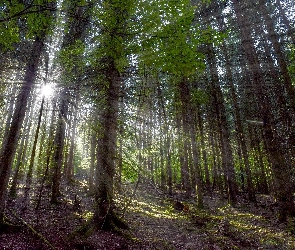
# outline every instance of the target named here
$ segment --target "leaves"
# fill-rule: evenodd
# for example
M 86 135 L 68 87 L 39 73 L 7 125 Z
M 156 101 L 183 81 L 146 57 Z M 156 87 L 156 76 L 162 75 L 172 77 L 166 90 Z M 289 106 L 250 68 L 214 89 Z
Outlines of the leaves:
M 189 76 L 195 74 L 198 69 L 202 70 L 204 67 L 203 55 L 197 50 L 200 43 L 200 33 L 193 24 L 194 14 L 194 8 L 190 3 L 190 1 L 170 1 L 161 1 L 156 3 L 152 2 L 151 5 L 141 7 L 143 8 L 147 8 L 140 11 L 146 15 L 142 21 L 145 26 L 144 32 L 142 36 L 142 53 L 140 54 L 141 64 L 150 67 L 159 68 L 163 71 L 176 76 Z
M 16 43 L 20 41 L 19 34 L 19 29 L 17 26 L 15 21 L 13 20 L 10 21 L 5 23 L 0 23 L 0 50 L 5 51 L 14 49 L 13 48 L 13 44 Z
M 85 49 L 85 44 L 80 40 L 76 40 L 75 44 L 67 46 L 67 47 L 61 50 L 58 57 L 61 65 L 62 65 L 64 70 L 70 74 L 74 72 L 81 71 L 84 67 L 84 63 L 81 59 Z

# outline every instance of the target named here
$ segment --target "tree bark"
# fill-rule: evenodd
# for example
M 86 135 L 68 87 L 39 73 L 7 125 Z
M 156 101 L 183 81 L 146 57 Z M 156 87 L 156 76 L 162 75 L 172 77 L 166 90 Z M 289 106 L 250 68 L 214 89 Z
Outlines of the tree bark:
M 266 150 L 268 153 L 269 158 L 271 162 L 274 180 L 275 190 L 275 195 L 278 201 L 280 210 L 279 216 L 282 221 L 286 220 L 287 215 L 295 215 L 295 208 L 293 200 L 292 187 L 292 183 L 290 177 L 290 168 L 285 159 L 286 152 L 285 151 L 280 143 L 282 140 L 274 128 L 279 129 L 269 109 L 269 99 L 263 87 L 265 83 L 261 70 L 258 57 L 255 48 L 251 33 L 251 26 L 246 17 L 247 13 L 242 12 L 246 10 L 242 4 L 236 0 L 233 0 L 233 6 L 236 14 L 238 26 L 239 26 L 241 37 L 241 41 L 252 77 L 252 85 L 253 91 L 260 101 L 259 103 L 260 115 L 263 121 L 263 129 L 266 145 Z
M 95 182 L 96 186 L 95 203 L 95 209 L 93 218 L 96 229 L 112 229 L 117 226 L 118 227 L 122 226 L 114 212 L 113 198 L 114 194 L 113 186 L 114 182 L 116 149 L 117 132 L 118 122 L 117 120 L 118 116 L 118 106 L 120 87 L 120 75 L 111 59 L 110 58 L 108 70 L 111 74 L 107 77 L 108 83 L 108 87 L 105 94 L 106 96 L 105 106 L 100 117 L 101 131 L 99 131 L 98 139 L 97 154 L 96 177 Z
M 66 89 L 64 89 L 61 94 L 60 99 L 59 110 L 56 131 L 54 140 L 53 151 L 54 149 L 53 160 L 53 167 L 52 186 L 51 203 L 56 204 L 54 203 L 58 203 L 58 198 L 61 194 L 60 191 L 61 173 L 63 161 L 63 156 L 65 133 L 66 123 L 68 112 L 68 94 Z
M 210 70 L 210 75 L 211 79 L 210 84 L 210 93 L 212 97 L 211 102 L 212 108 L 217 120 L 220 135 L 221 143 L 221 151 L 222 163 L 224 171 L 226 177 L 226 181 L 229 201 L 233 206 L 236 204 L 237 200 L 238 187 L 236 181 L 236 177 L 234 165 L 233 154 L 231 145 L 230 140 L 230 134 L 228 125 L 226 117 L 226 112 L 225 108 L 223 95 L 221 89 L 219 85 L 219 80 L 216 61 L 215 56 L 213 49 L 213 44 L 207 44 L 207 59 Z
M 33 84 L 35 80 L 38 68 L 40 56 L 44 47 L 44 36 L 41 37 L 37 36 L 34 41 L 32 49 L 30 58 L 27 65 L 24 81 L 17 99 L 10 127 L 6 137 L 3 141 L 1 149 L 0 158 L 0 223 L 2 223 L 4 214 L 5 204 L 7 193 L 7 188 L 9 177 L 11 172 L 12 164 L 15 153 L 20 132 L 26 112 L 27 106 L 28 101 Z

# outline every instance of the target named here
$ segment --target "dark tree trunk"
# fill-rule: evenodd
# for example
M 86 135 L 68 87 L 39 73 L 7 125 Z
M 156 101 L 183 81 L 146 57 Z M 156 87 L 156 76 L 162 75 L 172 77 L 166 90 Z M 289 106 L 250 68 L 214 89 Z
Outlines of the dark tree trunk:
M 287 32 L 290 37 L 293 44 L 295 47 L 295 31 L 294 27 L 292 27 L 289 20 L 288 19 L 284 9 L 283 9 L 281 5 L 281 1 L 280 0 L 276 0 L 276 5 L 278 8 L 280 12 L 280 17 L 282 18 L 283 22 L 287 29 Z
M 186 193 L 186 198 L 190 197 L 192 190 L 192 188 L 189 169 L 189 157 L 191 145 L 190 140 L 190 115 L 191 117 L 190 110 L 190 92 L 189 88 L 188 83 L 185 79 L 184 81 L 178 84 L 178 90 L 180 95 L 181 105 L 182 130 L 183 162 L 182 168 L 184 189 Z
M 74 153 L 76 142 L 76 133 L 77 119 L 78 121 L 77 114 L 77 109 L 75 108 L 73 116 L 73 122 L 71 128 L 70 142 L 70 146 L 68 160 L 66 169 L 65 173 L 65 177 L 68 183 L 73 179 L 74 173 Z M 78 105 L 78 100 L 76 102 Z
M 90 164 L 89 181 L 89 191 L 91 195 L 94 191 L 95 186 L 94 185 L 94 171 L 95 167 L 96 149 L 96 141 L 97 143 L 96 132 L 94 131 L 92 131 L 92 134 L 90 140 Z
M 13 115 L 11 124 L 8 132 L 6 138 L 4 138 L 1 149 L 0 158 L 0 223 L 2 223 L 4 214 L 5 204 L 7 192 L 7 187 L 10 174 L 15 153 L 20 132 L 24 119 L 28 101 L 33 84 L 35 80 L 38 68 L 40 56 L 44 47 L 44 36 L 40 37 L 36 37 L 32 47 L 31 56 L 28 62 L 25 75 L 24 82 L 22 86 L 19 94 L 17 98 L 16 103 L 15 109 Z
M 211 193 L 211 187 L 209 170 L 207 158 L 207 153 L 205 148 L 204 131 L 204 125 L 201 113 L 200 106 L 198 111 L 197 109 L 197 117 L 198 127 L 200 132 L 201 142 L 201 150 L 203 161 L 204 170 L 205 176 L 205 183 L 206 191 L 209 193 Z M 212 156 L 215 158 L 215 155 Z M 215 166 L 215 161 L 214 164 Z
M 223 94 L 219 85 L 219 78 L 217 69 L 217 65 L 215 55 L 213 48 L 213 44 L 209 44 L 207 47 L 207 57 L 208 63 L 210 70 L 210 75 L 211 79 L 210 84 L 210 93 L 212 97 L 211 103 L 213 111 L 216 117 L 221 141 L 221 151 L 222 163 L 224 171 L 226 177 L 226 181 L 229 201 L 232 205 L 235 205 L 237 200 L 238 187 L 236 181 L 236 177 L 234 165 L 233 154 L 231 145 L 230 140 L 230 135 L 229 128 L 226 116 L 226 111 L 224 101 Z
M 25 206 L 28 197 L 31 185 L 32 179 L 33 169 L 35 158 L 36 151 L 40 128 L 43 111 L 44 105 L 44 98 L 43 96 L 41 103 L 38 119 L 37 126 L 34 138 L 33 146 L 31 154 L 29 166 L 26 178 L 25 197 Z
M 248 64 L 249 69 L 252 76 L 252 87 L 254 92 L 259 100 L 260 115 L 263 121 L 263 130 L 265 138 L 266 148 L 272 167 L 275 190 L 275 195 L 278 201 L 280 209 L 280 220 L 286 220 L 286 215 L 295 215 L 295 208 L 293 200 L 292 187 L 292 183 L 290 177 L 290 167 L 285 160 L 286 153 L 280 142 L 283 141 L 275 129 L 278 129 L 278 125 L 275 122 L 271 113 L 270 109 L 269 99 L 263 87 L 265 83 L 261 70 L 258 57 L 256 52 L 254 43 L 251 34 L 251 26 L 249 21 L 247 20 L 245 11 L 247 8 L 241 3 L 236 0 L 233 0 L 233 6 L 237 17 L 237 21 L 241 35 L 241 41 Z
M 279 40 L 278 34 L 275 31 L 275 25 L 273 20 L 267 11 L 266 0 L 259 0 L 260 10 L 265 21 L 265 25 L 267 30 L 268 38 L 271 42 L 273 46 L 275 54 L 276 55 L 280 70 L 281 73 L 285 84 L 284 84 L 288 94 L 288 98 L 290 102 L 293 113 L 295 110 L 295 89 L 292 83 L 291 77 L 290 77 L 287 64 L 284 57 Z M 287 108 L 284 112 L 288 112 Z M 278 93 L 276 94 L 280 94 L 282 93 Z
M 52 186 L 51 203 L 58 203 L 58 198 L 60 195 L 60 191 L 61 173 L 63 161 L 63 156 L 65 133 L 66 124 L 65 121 L 67 120 L 68 110 L 68 95 L 67 90 L 64 89 L 61 94 L 60 99 L 59 110 L 56 130 L 53 148 L 54 152 L 53 157 L 53 167 Z
M 97 229 L 111 229 L 120 225 L 118 217 L 114 213 L 113 197 L 114 193 L 113 186 L 114 182 L 116 149 L 117 132 L 118 120 L 117 122 L 118 114 L 118 106 L 120 87 L 120 76 L 112 60 L 110 59 L 109 63 L 108 71 L 111 74 L 107 77 L 108 83 L 108 87 L 105 94 L 106 98 L 105 105 L 100 118 L 101 130 L 98 136 L 97 156 L 96 177 L 95 182 L 96 186 L 95 203 L 95 210 L 93 220 Z

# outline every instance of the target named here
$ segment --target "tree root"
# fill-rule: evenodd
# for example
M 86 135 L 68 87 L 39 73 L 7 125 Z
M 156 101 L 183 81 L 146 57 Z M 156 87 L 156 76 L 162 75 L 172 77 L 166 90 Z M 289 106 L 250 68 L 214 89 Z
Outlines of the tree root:
M 87 221 L 80 227 L 72 233 L 69 237 L 70 240 L 74 238 L 78 235 L 86 238 L 93 234 L 95 231 L 102 230 L 114 232 L 118 234 L 119 235 L 125 236 L 126 234 L 125 230 L 129 230 L 129 227 L 125 221 L 121 218 L 117 216 L 118 215 L 114 212 L 110 212 L 104 217 L 106 218 L 101 218 L 98 220 L 93 217 Z

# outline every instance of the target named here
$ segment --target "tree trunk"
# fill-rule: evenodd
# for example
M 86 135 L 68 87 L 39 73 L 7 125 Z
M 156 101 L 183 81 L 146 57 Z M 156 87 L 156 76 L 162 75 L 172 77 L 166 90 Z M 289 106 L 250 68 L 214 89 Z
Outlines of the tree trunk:
M 287 33 L 290 37 L 293 44 L 295 47 L 295 29 L 290 25 L 290 21 L 289 21 L 285 12 L 281 5 L 281 1 L 280 0 L 276 0 L 276 5 L 278 8 L 280 12 L 280 17 L 282 18 L 283 22 L 287 29 Z
M 60 99 L 59 110 L 56 130 L 53 148 L 54 149 L 53 160 L 53 167 L 52 186 L 51 203 L 54 203 L 52 204 L 58 203 L 58 198 L 60 195 L 60 191 L 61 173 L 63 161 L 63 155 L 65 136 L 65 131 L 66 125 L 65 121 L 67 120 L 68 110 L 68 95 L 67 90 L 64 89 L 61 94 Z
M 255 46 L 251 34 L 250 23 L 246 17 L 247 13 L 243 13 L 246 9 L 237 0 L 233 0 L 233 6 L 236 14 L 237 20 L 241 35 L 241 41 L 252 77 L 252 85 L 253 91 L 257 96 L 260 101 L 259 102 L 260 114 L 263 121 L 263 128 L 265 139 L 267 152 L 272 165 L 275 189 L 275 195 L 279 203 L 280 213 L 279 215 L 281 220 L 286 220 L 287 215 L 295 215 L 295 207 L 293 202 L 292 185 L 290 177 L 290 168 L 285 159 L 285 153 L 280 142 L 282 140 L 276 131 L 274 130 L 280 128 L 275 122 L 269 109 L 269 99 L 262 86 L 265 86 L 265 82 L 261 70 L 258 57 L 256 53 Z
M 7 193 L 7 187 L 10 174 L 19 136 L 25 115 L 26 110 L 28 101 L 32 87 L 36 77 L 39 61 L 42 51 L 44 47 L 44 39 L 45 35 L 41 36 L 42 37 L 37 36 L 34 41 L 32 49 L 30 58 L 27 65 L 24 81 L 19 94 L 17 98 L 16 103 L 15 109 L 13 115 L 11 124 L 8 132 L 6 138 L 4 138 L 1 149 L 0 158 L 0 223 L 3 223 L 3 218 L 4 214 L 5 204 Z
M 200 106 L 198 111 L 197 109 L 197 117 L 198 127 L 200 132 L 201 142 L 201 150 L 203 161 L 204 170 L 205 176 L 205 186 L 208 193 L 211 193 L 211 187 L 209 170 L 207 157 L 207 153 L 205 148 L 204 131 L 204 126 L 201 113 Z M 215 155 L 212 156 L 215 158 Z M 215 163 L 214 164 L 215 166 Z
M 24 201 L 25 199 L 25 206 L 28 197 L 31 185 L 32 179 L 33 169 L 35 158 L 36 151 L 39 134 L 41 122 L 44 105 L 44 98 L 43 96 L 41 103 L 38 120 L 37 122 L 37 126 L 34 138 L 33 146 L 31 154 L 29 166 L 26 178 L 25 196 Z
M 96 132 L 94 131 L 92 131 L 92 134 L 90 140 L 90 164 L 89 181 L 89 191 L 91 195 L 94 191 L 95 186 L 94 185 L 94 179 L 95 181 L 94 174 L 95 165 L 96 149 Z
M 67 166 L 65 173 L 65 177 L 68 183 L 73 179 L 74 173 L 74 153 L 76 142 L 76 129 L 78 117 L 77 119 L 78 112 L 77 114 L 77 110 L 74 106 L 73 122 L 71 127 L 70 146 L 68 159 Z M 76 102 L 78 106 L 78 97 L 76 101 Z
M 120 75 L 110 58 L 108 71 L 110 74 L 108 77 L 108 87 L 105 94 L 106 96 L 105 106 L 103 110 L 100 118 L 101 130 L 98 136 L 97 156 L 96 177 L 95 182 L 96 186 L 95 203 L 95 208 L 93 220 L 97 229 L 112 229 L 115 227 L 122 226 L 114 212 L 113 198 L 114 192 L 113 188 L 115 171 L 115 166 L 116 148 L 118 117 L 118 106 L 120 87 Z
M 178 90 L 180 95 L 181 105 L 182 130 L 182 135 L 183 157 L 183 163 L 182 168 L 183 173 L 184 189 L 186 193 L 186 197 L 189 198 L 191 194 L 192 190 L 189 168 L 189 157 L 191 145 L 190 140 L 190 116 L 193 115 L 189 112 L 191 111 L 190 104 L 190 92 L 189 88 L 188 83 L 185 79 L 184 81 L 178 84 Z
M 238 187 L 236 181 L 236 176 L 234 167 L 234 163 L 232 149 L 230 141 L 230 134 L 228 125 L 226 117 L 226 113 L 223 95 L 221 89 L 219 85 L 219 80 L 215 55 L 213 48 L 213 44 L 209 44 L 207 47 L 207 58 L 210 70 L 210 75 L 211 79 L 210 86 L 210 93 L 212 97 L 211 104 L 215 115 L 217 119 L 218 127 L 220 135 L 221 143 L 221 151 L 222 163 L 224 170 L 226 180 L 229 202 L 234 206 L 237 200 Z

